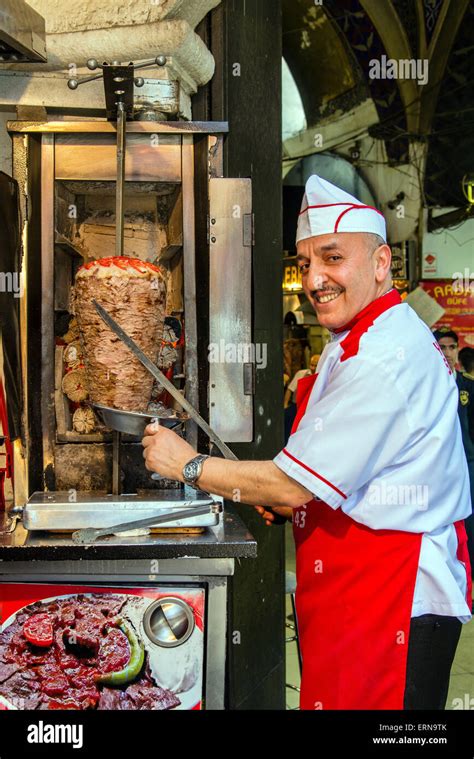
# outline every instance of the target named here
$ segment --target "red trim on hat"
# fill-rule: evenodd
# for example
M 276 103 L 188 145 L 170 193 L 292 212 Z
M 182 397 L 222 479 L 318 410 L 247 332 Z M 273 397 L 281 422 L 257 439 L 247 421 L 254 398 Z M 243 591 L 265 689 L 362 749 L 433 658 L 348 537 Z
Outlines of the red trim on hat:
M 370 206 L 363 205 L 357 206 L 359 205 L 354 205 L 341 212 L 337 219 L 335 223 L 334 229 L 334 233 L 337 233 L 340 221 L 344 215 L 353 210 L 368 209 L 373 210 L 383 216 L 380 211 Z
M 301 210 L 299 214 L 300 215 L 304 213 L 309 209 L 314 208 L 321 208 L 338 206 L 343 205 L 347 205 L 351 206 L 354 204 L 350 203 L 346 202 L 347 203 L 333 203 L 327 204 L 309 205 L 304 209 Z
M 292 455 L 286 448 L 281 451 L 293 461 L 309 472 L 324 483 L 335 491 L 341 496 L 345 499 L 347 499 L 346 495 L 334 485 L 305 464 Z
M 355 204 L 346 202 L 344 203 L 339 203 L 323 204 L 309 205 L 300 211 L 299 215 L 301 215 L 310 209 L 317 208 L 322 208 L 340 206 L 349 206 L 343 213 L 356 208 L 368 209 L 372 210 L 376 212 L 384 218 L 383 213 L 376 208 L 368 205 L 362 204 Z M 337 226 L 340 216 L 336 222 Z

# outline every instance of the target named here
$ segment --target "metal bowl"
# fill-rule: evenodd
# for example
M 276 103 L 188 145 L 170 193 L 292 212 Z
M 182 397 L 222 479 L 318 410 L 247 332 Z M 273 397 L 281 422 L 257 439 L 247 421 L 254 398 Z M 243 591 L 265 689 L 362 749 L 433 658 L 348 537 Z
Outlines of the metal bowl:
M 167 648 L 175 647 L 181 645 L 187 641 L 193 632 L 195 625 L 194 615 L 190 606 L 180 598 L 170 596 L 162 598 L 152 603 L 147 609 L 144 615 L 143 624 L 146 635 L 154 644 Z
M 149 413 L 134 412 L 116 409 L 104 406 L 100 404 L 92 404 L 94 409 L 97 411 L 105 425 L 111 429 L 127 434 L 142 436 L 146 426 L 154 421 L 158 421 L 160 425 L 173 429 L 188 420 L 189 416 L 183 413 L 179 416 L 160 416 L 155 414 Z

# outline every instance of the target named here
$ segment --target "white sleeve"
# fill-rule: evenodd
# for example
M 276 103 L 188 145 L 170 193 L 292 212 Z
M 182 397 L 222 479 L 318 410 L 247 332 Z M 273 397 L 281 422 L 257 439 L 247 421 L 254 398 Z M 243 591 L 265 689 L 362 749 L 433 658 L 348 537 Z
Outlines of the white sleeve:
M 411 426 L 407 413 L 406 401 L 387 370 L 378 363 L 366 358 L 355 357 L 336 366 L 322 395 L 317 402 L 310 401 L 297 429 L 290 437 L 286 447 L 274 459 L 275 464 L 314 495 L 334 508 L 341 507 L 348 497 L 368 483 L 387 466 L 396 463 L 397 457 L 406 445 L 411 435 Z
M 293 393 L 295 392 L 297 388 L 297 384 L 302 375 L 302 370 L 298 370 L 300 371 L 296 372 L 292 379 L 288 385 L 288 389 Z

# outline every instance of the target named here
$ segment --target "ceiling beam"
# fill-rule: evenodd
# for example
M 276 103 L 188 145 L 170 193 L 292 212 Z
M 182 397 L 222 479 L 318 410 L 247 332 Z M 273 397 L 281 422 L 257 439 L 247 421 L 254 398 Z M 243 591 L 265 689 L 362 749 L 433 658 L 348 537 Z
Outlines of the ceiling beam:
M 458 30 L 471 0 L 444 0 L 443 5 L 428 48 L 429 68 L 429 81 L 427 87 L 422 91 L 422 95 L 419 128 L 419 133 L 428 135 L 431 130 L 432 121 L 435 114 L 439 92 L 444 74 Z
M 418 53 L 421 58 L 427 58 L 427 47 L 426 32 L 425 21 L 424 4 L 424 0 L 415 0 L 415 4 L 418 26 Z
M 415 57 L 411 47 L 405 30 L 391 0 L 379 1 L 381 0 L 360 0 L 361 4 L 375 27 L 385 49 L 388 58 L 399 60 L 411 59 Z M 405 108 L 408 131 L 415 133 L 418 129 L 420 105 L 419 96 L 419 87 L 415 79 L 397 79 L 401 99 Z

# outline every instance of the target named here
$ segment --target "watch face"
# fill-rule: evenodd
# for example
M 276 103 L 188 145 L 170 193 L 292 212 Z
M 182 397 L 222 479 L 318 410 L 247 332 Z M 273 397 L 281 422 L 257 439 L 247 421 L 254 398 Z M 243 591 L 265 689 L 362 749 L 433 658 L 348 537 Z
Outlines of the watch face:
M 191 481 L 195 480 L 198 474 L 199 470 L 199 462 L 191 461 L 186 464 L 184 468 L 184 476 L 186 480 L 191 480 Z

